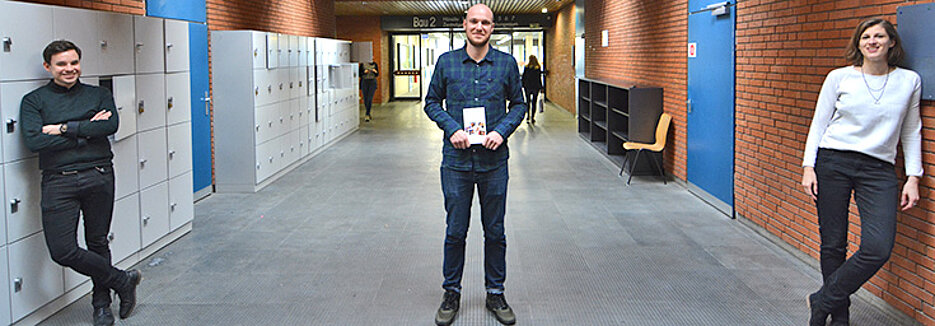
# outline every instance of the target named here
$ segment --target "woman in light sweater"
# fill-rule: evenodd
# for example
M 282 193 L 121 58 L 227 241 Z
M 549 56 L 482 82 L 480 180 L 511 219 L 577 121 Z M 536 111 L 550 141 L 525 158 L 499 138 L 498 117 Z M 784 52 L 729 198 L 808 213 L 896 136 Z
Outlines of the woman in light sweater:
M 845 58 L 853 65 L 832 70 L 827 76 L 821 89 L 806 143 L 803 162 L 804 169 L 801 184 L 816 203 L 820 235 L 820 263 L 823 276 L 823 287 L 807 297 L 810 310 L 810 325 L 825 325 L 830 314 L 832 325 L 848 325 L 849 297 L 877 272 L 889 258 L 894 244 L 897 209 L 908 210 L 915 206 L 919 199 L 918 183 L 923 173 L 921 158 L 921 130 L 920 107 L 921 79 L 916 72 L 896 67 L 903 55 L 900 38 L 891 22 L 876 18 L 859 23 L 846 49 Z M 861 224 L 859 250 L 846 260 L 849 203 L 852 192 L 857 203 Z M 899 141 L 902 147 L 907 179 L 900 192 L 894 165 Z

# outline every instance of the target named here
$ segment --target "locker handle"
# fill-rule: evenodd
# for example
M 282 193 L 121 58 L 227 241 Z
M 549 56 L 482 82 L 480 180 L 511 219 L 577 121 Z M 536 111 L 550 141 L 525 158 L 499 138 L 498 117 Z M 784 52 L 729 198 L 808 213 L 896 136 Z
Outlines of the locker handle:
M 289 88 L 291 89 L 294 88 L 294 82 L 290 82 L 289 84 Z
M 144 45 L 144 43 L 142 42 L 137 42 L 135 45 L 138 50 L 142 48 Z
M 140 113 L 144 113 L 145 109 L 145 102 L 144 100 L 140 100 L 138 104 L 138 112 Z
M 102 40 L 101 42 L 100 40 L 100 45 L 102 48 L 106 48 L 108 46 L 108 42 L 106 40 Z
M 259 92 L 259 87 L 255 87 L 255 96 L 258 96 Z
M 3 43 L 3 48 L 4 52 L 11 52 L 12 45 L 13 43 L 11 38 L 9 37 L 4 37 L 2 41 Z
M 258 132 L 260 128 L 260 126 L 258 123 L 255 127 L 256 131 Z
M 271 94 L 272 90 L 272 86 L 270 85 L 268 85 L 268 92 L 270 92 Z
M 14 292 L 19 292 L 22 290 L 23 284 L 23 279 L 20 277 L 16 277 L 18 278 L 14 278 L 13 282 L 14 288 Z
M 269 158 L 268 156 L 268 160 L 271 164 L 273 160 L 273 158 L 271 155 Z
M 172 109 L 174 105 L 173 103 L 174 101 L 174 97 L 169 97 L 168 100 L 167 108 L 170 109 Z
M 283 88 L 283 83 L 279 83 L 279 89 L 282 90 Z
M 261 167 L 259 163 L 256 165 L 256 169 L 259 170 Z
M 166 45 L 167 49 L 171 49 L 174 46 L 173 43 L 167 43 Z
M 123 107 L 118 107 L 117 109 L 118 111 L 122 111 L 123 109 Z
M 139 161 L 141 166 L 146 166 L 144 165 L 148 162 L 147 161 L 146 159 L 142 159 Z
M 9 133 L 11 133 L 15 131 L 15 125 L 17 121 L 17 120 L 11 118 L 6 121 L 7 131 Z
M 174 154 L 177 152 L 174 150 L 170 150 L 168 153 L 170 159 L 174 157 Z
M 11 200 L 10 201 L 11 209 L 11 213 L 15 213 L 18 212 L 18 205 L 22 202 L 19 198 L 15 198 Z
M 150 216 L 146 216 L 142 219 L 143 225 L 143 226 L 147 226 L 149 221 L 151 217 Z
M 175 209 L 177 205 L 177 203 L 173 203 L 171 204 L 170 205 L 170 211 L 175 211 Z
M 281 151 L 280 154 L 281 157 L 284 157 L 284 151 Z
M 258 55 L 258 50 L 256 49 L 254 49 L 253 53 L 254 57 L 257 57 Z
M 108 240 L 112 242 L 115 238 L 115 234 L 112 232 L 108 234 Z

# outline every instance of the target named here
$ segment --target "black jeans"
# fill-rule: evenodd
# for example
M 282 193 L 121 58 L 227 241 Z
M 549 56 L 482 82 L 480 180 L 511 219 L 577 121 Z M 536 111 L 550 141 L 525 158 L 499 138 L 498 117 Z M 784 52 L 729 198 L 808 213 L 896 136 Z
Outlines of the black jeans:
M 374 79 L 361 79 L 361 90 L 363 94 L 363 98 L 366 110 L 366 115 L 370 115 L 371 111 L 372 104 L 377 86 L 377 81 Z
M 535 120 L 536 108 L 537 104 L 538 90 L 533 91 L 524 89 L 524 95 L 525 93 L 528 108 L 527 113 L 527 120 Z
M 51 257 L 56 263 L 70 268 L 83 275 L 91 277 L 93 282 L 92 305 L 96 308 L 106 307 L 111 304 L 110 289 L 123 287 L 125 280 L 124 273 L 111 265 L 111 254 L 107 237 L 110 231 L 114 200 L 114 176 L 112 167 L 100 167 L 67 174 L 57 173 L 43 173 L 41 186 L 42 196 L 41 204 L 44 233 Z M 79 211 L 83 213 L 87 250 L 80 248 L 77 243 L 77 228 L 79 217 Z
M 859 152 L 819 149 L 815 167 L 818 184 L 817 208 L 821 241 L 820 250 L 820 262 L 824 283 L 820 291 L 820 303 L 827 312 L 846 306 L 850 295 L 855 292 L 881 268 L 889 258 L 894 245 L 896 221 L 900 191 L 894 165 Z M 848 209 L 852 191 L 858 208 L 861 224 L 859 249 L 846 261 L 848 223 Z

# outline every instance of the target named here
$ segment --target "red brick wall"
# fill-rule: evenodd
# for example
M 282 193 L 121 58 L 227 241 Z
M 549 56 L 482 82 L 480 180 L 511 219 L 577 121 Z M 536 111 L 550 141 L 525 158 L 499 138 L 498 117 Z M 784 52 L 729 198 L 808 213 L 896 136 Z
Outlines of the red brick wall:
M 65 6 L 78 8 L 91 9 L 113 12 L 141 15 L 145 14 L 145 4 L 143 0 L 24 0 L 21 2 L 39 3 L 44 4 Z
M 335 37 L 335 28 L 334 0 L 275 0 L 263 1 L 241 0 L 207 0 L 207 22 L 210 30 L 231 30 L 248 29 L 297 35 L 320 37 Z
M 374 99 L 374 103 L 383 103 L 384 99 L 388 99 L 389 77 L 392 73 L 388 63 L 388 55 L 384 53 L 388 46 L 387 42 L 388 38 L 386 33 L 382 31 L 379 16 L 339 16 L 335 19 L 337 28 L 336 34 L 339 39 L 350 40 L 354 42 L 371 42 L 372 44 L 374 61 L 379 65 L 380 71 L 380 75 L 378 78 L 378 87 Z
M 896 24 L 896 7 L 932 1 L 867 0 L 863 1 L 841 0 L 803 1 L 760 0 L 738 2 L 737 49 L 735 211 L 813 257 L 818 258 L 819 235 L 814 205 L 800 187 L 802 152 L 819 90 L 826 74 L 834 68 L 846 65 L 842 51 L 856 25 L 865 18 L 881 16 Z M 921 207 L 899 214 L 896 244 L 891 260 L 864 288 L 882 298 L 898 309 L 928 325 L 935 325 L 935 214 L 935 204 L 931 196 L 935 180 L 927 175 L 920 185 Z M 935 170 L 934 144 L 935 102 L 922 101 L 924 168 L 931 175 Z M 852 205 L 849 252 L 853 253 L 858 247 L 859 229 L 856 208 Z M 896 165 L 902 171 L 902 161 Z
M 574 44 L 575 30 L 574 4 L 572 3 L 557 12 L 554 26 L 545 32 L 547 60 L 546 66 L 550 73 L 546 78 L 546 91 L 548 100 L 570 112 L 574 113 L 575 107 L 575 82 L 573 77 L 575 73 L 574 66 L 574 55 L 571 48 Z
M 686 145 L 685 141 L 687 64 L 685 49 L 687 41 L 687 0 L 650 1 L 638 0 L 590 0 L 585 2 L 585 74 L 587 78 L 625 80 L 630 85 L 664 87 L 664 111 L 674 116 L 665 155 L 665 168 L 678 178 L 685 179 Z M 601 30 L 609 30 L 609 47 L 601 47 Z

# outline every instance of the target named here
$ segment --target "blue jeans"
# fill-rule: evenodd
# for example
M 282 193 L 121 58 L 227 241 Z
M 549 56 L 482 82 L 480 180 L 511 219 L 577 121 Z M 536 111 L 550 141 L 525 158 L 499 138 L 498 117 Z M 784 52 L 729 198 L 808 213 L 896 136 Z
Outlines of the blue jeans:
M 896 217 L 900 192 L 899 184 L 893 164 L 857 152 L 819 149 L 815 168 L 818 184 L 817 208 L 821 241 L 820 248 L 820 262 L 824 283 L 820 291 L 820 304 L 828 311 L 846 307 L 850 295 L 855 292 L 877 272 L 888 260 L 893 249 L 896 229 Z M 848 209 L 852 191 L 858 208 L 861 224 L 859 250 L 845 261 L 846 255 L 848 224 Z
M 441 181 L 445 202 L 447 227 L 444 248 L 443 275 L 445 279 L 443 283 L 443 289 L 460 292 L 462 275 L 464 268 L 464 256 L 467 232 L 470 224 L 471 207 L 476 184 L 481 207 L 481 218 L 484 229 L 485 244 L 484 249 L 485 273 L 485 287 L 489 293 L 502 293 L 504 288 L 503 284 L 506 276 L 506 264 L 505 260 L 506 244 L 504 229 L 504 221 L 508 175 L 507 163 L 501 166 L 489 172 L 459 171 L 441 167 Z

